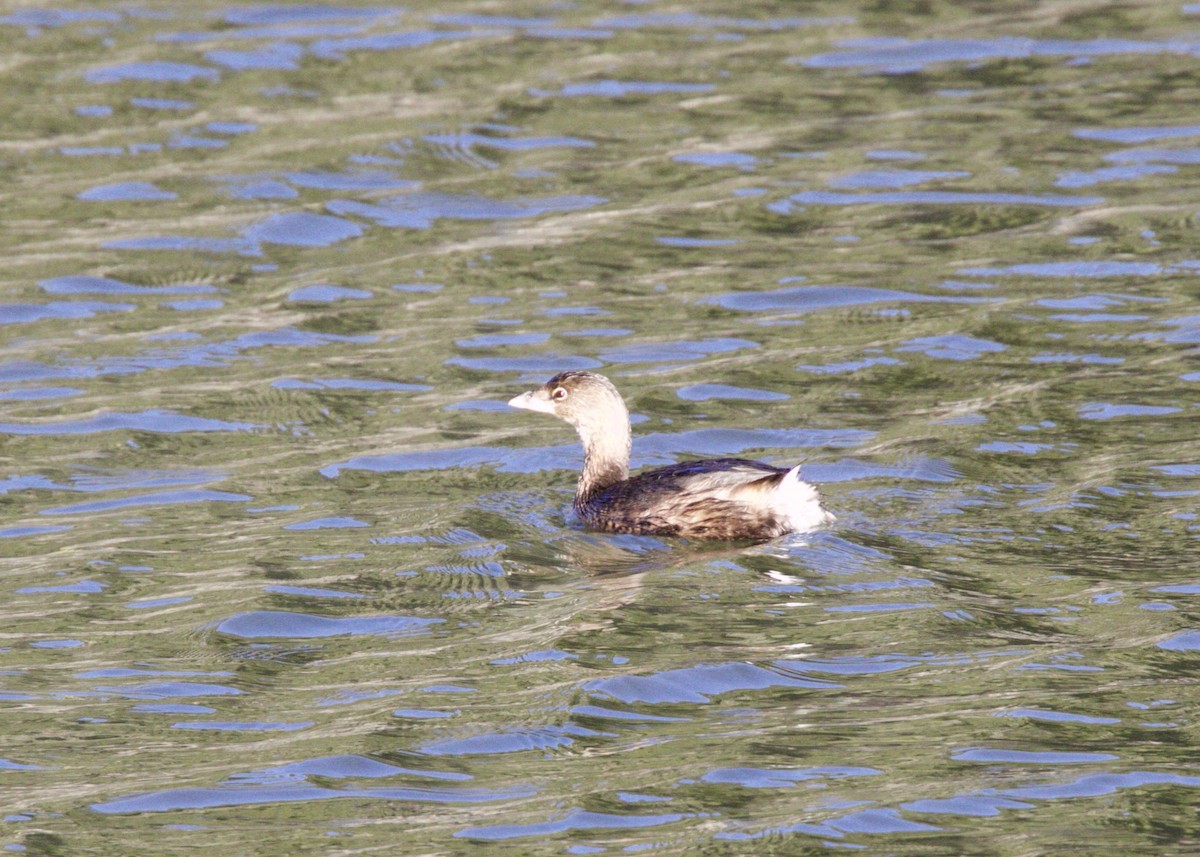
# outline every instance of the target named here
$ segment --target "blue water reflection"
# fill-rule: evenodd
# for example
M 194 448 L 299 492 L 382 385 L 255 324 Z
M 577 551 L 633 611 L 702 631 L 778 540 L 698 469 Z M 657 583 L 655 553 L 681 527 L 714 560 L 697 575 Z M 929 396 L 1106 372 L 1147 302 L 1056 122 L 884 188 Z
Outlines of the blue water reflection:
M 163 410 L 154 409 L 136 413 L 112 413 L 92 418 L 40 424 L 0 423 L 0 434 L 29 435 L 58 435 L 87 434 L 123 430 L 141 431 L 159 433 L 245 431 L 262 428 L 259 424 L 228 421 L 183 415 Z
M 62 320 L 91 318 L 99 313 L 124 312 L 133 311 L 137 307 L 132 304 L 92 301 L 63 302 L 55 301 L 42 304 L 0 304 L 0 325 L 24 324 L 51 319 Z
M 445 619 L 410 616 L 374 616 L 340 619 L 301 613 L 272 611 L 255 611 L 227 618 L 216 626 L 217 631 L 231 636 L 250 639 L 267 638 L 297 639 L 320 638 L 347 635 L 370 635 L 403 636 L 425 633 L 431 626 L 443 623 Z
M 899 188 L 930 181 L 971 177 L 969 173 L 964 171 L 908 170 L 872 170 L 837 177 L 829 181 L 829 187 L 862 189 L 869 188 Z
M 850 777 L 878 776 L 884 773 L 878 769 L 862 767 L 819 767 L 790 769 L 784 768 L 763 769 L 759 768 L 719 768 L 711 770 L 700 777 L 701 781 L 712 783 L 734 784 L 747 788 L 780 788 L 792 787 L 797 783 L 828 779 L 840 779 Z
M 292 212 L 273 215 L 244 231 L 243 235 L 248 241 L 310 247 L 326 246 L 361 235 L 363 231 L 357 225 L 343 219 L 309 212 Z
M 252 500 L 249 495 L 213 490 L 185 490 L 179 491 L 163 492 L 54 507 L 41 510 L 41 514 L 48 515 L 88 514 L 139 507 L 148 507 L 208 502 L 240 503 Z
M 848 193 L 825 191 L 802 191 L 768 206 L 768 210 L 778 214 L 788 214 L 805 205 L 999 205 L 1069 207 L 1083 207 L 1097 205 L 1105 200 L 1101 197 L 1092 197 L 1046 194 L 1026 194 L 1001 192 L 945 191 L 907 191 Z
M 913 73 L 937 63 L 967 62 L 974 63 L 996 59 L 1013 59 L 1043 56 L 1077 57 L 1166 53 L 1200 53 L 1200 46 L 1193 42 L 1160 42 L 1125 39 L 1106 39 L 1080 40 L 997 37 L 989 39 L 938 39 L 912 40 L 900 38 L 881 38 L 848 45 L 843 50 L 792 60 L 797 63 L 812 68 L 858 67 L 891 74 Z
M 786 310 L 803 312 L 835 307 L 877 303 L 984 303 L 991 299 L 980 297 L 920 294 L 896 290 L 857 286 L 815 286 L 795 286 L 771 291 L 740 291 L 705 300 L 709 303 L 713 303 L 729 309 L 748 311 Z
M 51 294 L 89 294 L 134 295 L 195 294 L 212 293 L 218 291 L 217 287 L 207 284 L 177 284 L 158 286 L 140 286 L 110 277 L 101 277 L 86 275 L 72 275 L 52 278 L 39 282 L 40 289 Z
M 791 398 L 788 394 L 780 392 L 720 384 L 697 384 L 683 387 L 675 391 L 677 396 L 686 401 L 706 401 L 714 399 L 723 400 L 782 401 Z
M 92 69 L 84 74 L 84 79 L 90 83 L 113 83 L 129 80 L 187 83 L 197 79 L 215 81 L 220 76 L 218 71 L 211 68 L 188 63 L 168 61 L 143 61 L 116 65 Z
M 726 664 L 703 664 L 692 668 L 666 671 L 656 675 L 642 676 L 630 675 L 586 682 L 582 688 L 592 693 L 628 704 L 635 703 L 663 704 L 668 703 L 709 703 L 711 697 L 736 690 L 747 690 L 777 687 L 828 689 L 839 687 L 837 683 L 785 675 L 747 663 L 730 663 Z
M 386 199 L 377 205 L 349 200 L 335 200 L 327 204 L 327 210 L 339 215 L 352 214 L 367 218 L 381 226 L 396 228 L 427 229 L 438 219 L 483 220 L 535 217 L 549 212 L 568 212 L 591 208 L 606 203 L 604 198 L 592 196 L 569 196 L 496 200 L 459 194 L 437 193 L 413 193 Z
M 610 829 L 629 830 L 671 824 L 691 816 L 691 814 L 678 813 L 651 815 L 625 815 L 587 811 L 573 808 L 556 820 L 526 824 L 511 824 L 468 828 L 455 833 L 456 837 L 485 840 L 502 840 L 531 837 L 543 837 L 563 832 Z
M 363 300 L 373 297 L 373 293 L 367 290 L 330 285 L 313 285 L 294 290 L 287 297 L 288 302 L 331 303 L 344 300 Z
M 298 70 L 304 51 L 303 47 L 294 43 L 280 42 L 267 45 L 255 50 L 241 51 L 224 49 L 206 51 L 204 57 L 207 61 L 234 71 L 244 71 L 256 69 Z
M 140 201 L 173 200 L 178 198 L 176 193 L 163 190 L 152 183 L 135 181 L 96 186 L 78 194 L 77 198 L 86 201 Z
M 694 94 L 711 92 L 716 88 L 713 84 L 657 81 L 621 81 L 608 79 L 583 83 L 567 84 L 557 91 L 538 89 L 531 89 L 531 94 L 540 96 L 591 97 L 619 98 L 629 96 L 650 96 L 664 94 Z
M 93 811 L 103 814 L 116 814 L 196 810 L 214 807 L 230 807 L 274 803 L 292 803 L 341 799 L 374 800 L 440 804 L 476 803 L 518 799 L 533 795 L 535 790 L 527 787 L 491 790 L 425 786 L 362 788 L 332 788 L 309 783 L 295 784 L 285 781 L 280 783 L 248 786 L 232 779 L 227 785 L 213 788 L 175 789 L 138 795 L 90 805 Z

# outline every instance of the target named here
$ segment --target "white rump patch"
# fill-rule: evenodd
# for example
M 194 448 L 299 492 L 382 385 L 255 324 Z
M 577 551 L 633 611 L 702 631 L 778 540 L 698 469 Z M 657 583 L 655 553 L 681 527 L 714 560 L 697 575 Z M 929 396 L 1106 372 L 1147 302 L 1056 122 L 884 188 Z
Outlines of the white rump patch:
M 794 532 L 801 532 L 813 530 L 836 519 L 821 507 L 818 492 L 814 486 L 802 480 L 799 475 L 800 464 L 788 471 L 772 494 L 772 503 L 775 513 L 781 518 L 788 521 L 790 529 Z

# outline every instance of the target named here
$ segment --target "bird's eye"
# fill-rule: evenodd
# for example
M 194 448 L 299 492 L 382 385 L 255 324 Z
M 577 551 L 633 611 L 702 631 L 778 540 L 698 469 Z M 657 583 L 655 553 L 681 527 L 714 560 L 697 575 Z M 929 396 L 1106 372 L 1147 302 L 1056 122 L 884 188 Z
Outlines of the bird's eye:
M 551 398 L 555 401 L 563 401 L 568 395 L 568 391 L 562 387 L 558 387 L 551 393 Z

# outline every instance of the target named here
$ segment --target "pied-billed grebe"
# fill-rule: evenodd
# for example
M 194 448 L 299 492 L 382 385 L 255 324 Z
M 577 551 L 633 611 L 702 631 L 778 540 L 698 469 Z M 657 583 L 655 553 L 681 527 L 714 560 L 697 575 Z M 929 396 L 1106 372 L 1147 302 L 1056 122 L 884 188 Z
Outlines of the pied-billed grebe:
M 834 519 L 821 506 L 816 489 L 799 478 L 799 467 L 779 468 L 753 460 L 726 458 L 682 462 L 629 476 L 631 436 L 628 412 L 620 394 L 607 378 L 590 372 L 566 371 L 556 375 L 542 386 L 511 399 L 509 406 L 550 414 L 576 426 L 586 454 L 573 505 L 580 518 L 590 527 L 617 532 L 686 536 L 711 539 L 770 539 L 787 533 L 808 531 Z

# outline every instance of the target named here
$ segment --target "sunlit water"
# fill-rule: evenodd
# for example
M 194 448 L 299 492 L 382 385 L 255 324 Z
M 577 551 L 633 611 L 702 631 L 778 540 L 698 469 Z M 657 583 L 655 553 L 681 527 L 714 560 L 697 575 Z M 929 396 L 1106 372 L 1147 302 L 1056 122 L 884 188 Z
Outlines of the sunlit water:
M 6 606 L 0 652 L 0 846 L 29 853 L 476 853 L 814 853 L 844 846 L 876 854 L 1197 853 L 1200 769 L 1194 736 L 1200 662 L 1200 256 L 1196 244 L 1200 150 L 1200 6 L 1036 3 L 989 15 L 946 4 L 713 4 L 224 5 L 208 3 L 9 5 L 0 16 L 3 295 L 0 301 L 0 545 Z M 567 515 L 579 451 L 569 426 L 503 406 L 508 398 L 564 368 L 598 368 L 615 378 L 635 413 L 635 467 L 727 454 L 805 465 L 839 519 L 829 530 L 763 545 L 711 544 L 585 533 Z

